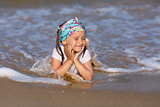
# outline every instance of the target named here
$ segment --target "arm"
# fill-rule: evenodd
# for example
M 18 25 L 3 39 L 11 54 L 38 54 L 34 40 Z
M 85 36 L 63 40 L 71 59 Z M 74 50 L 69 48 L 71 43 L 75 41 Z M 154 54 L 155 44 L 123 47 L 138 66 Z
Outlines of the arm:
M 77 52 L 74 58 L 74 62 L 77 69 L 81 75 L 85 80 L 92 80 L 93 76 L 93 70 L 91 62 L 91 60 L 88 61 L 83 64 L 79 61 L 79 56 L 83 50 L 84 48 L 83 46 L 83 48 L 78 54 Z
M 60 64 L 62 63 L 58 60 L 54 58 L 52 58 L 52 64 L 51 62 L 52 67 L 54 70 L 56 72 L 62 76 L 68 71 L 71 66 L 73 62 L 73 61 L 67 59 L 63 64 L 63 65 Z
M 91 60 L 90 60 L 83 64 L 78 60 L 73 61 L 75 62 L 75 65 L 77 69 L 81 75 L 85 80 L 92 80 L 93 74 L 93 69 L 91 64 Z
M 71 47 L 67 45 L 64 47 L 64 51 L 67 58 L 67 59 L 61 66 L 61 61 L 58 60 L 54 58 L 52 58 L 52 64 L 51 64 L 55 72 L 56 72 L 62 76 L 69 70 L 73 62 L 74 57 L 73 53 L 74 55 L 74 52 L 71 48 Z

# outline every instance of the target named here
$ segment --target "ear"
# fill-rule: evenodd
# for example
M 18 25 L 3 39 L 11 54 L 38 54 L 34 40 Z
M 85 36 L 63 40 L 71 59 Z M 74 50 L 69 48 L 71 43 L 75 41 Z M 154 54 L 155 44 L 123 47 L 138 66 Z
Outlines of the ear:
M 66 45 L 66 40 L 62 41 L 62 44 L 65 45 Z

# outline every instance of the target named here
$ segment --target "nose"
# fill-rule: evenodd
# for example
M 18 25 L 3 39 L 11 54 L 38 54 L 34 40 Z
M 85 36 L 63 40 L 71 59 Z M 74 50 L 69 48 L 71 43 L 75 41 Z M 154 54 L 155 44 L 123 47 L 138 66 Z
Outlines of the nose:
M 82 45 L 83 43 L 81 39 L 79 39 L 78 42 L 79 45 Z

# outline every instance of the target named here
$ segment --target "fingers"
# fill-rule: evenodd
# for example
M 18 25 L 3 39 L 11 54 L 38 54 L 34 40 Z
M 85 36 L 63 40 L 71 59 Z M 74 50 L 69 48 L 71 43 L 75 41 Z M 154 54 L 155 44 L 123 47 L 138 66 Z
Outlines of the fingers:
M 73 49 L 72 48 L 71 53 L 74 57 L 74 55 L 75 53 Z
M 89 48 L 89 41 L 86 37 L 86 46 L 88 50 Z
M 71 53 L 71 46 L 65 45 L 64 48 L 65 52 L 67 53 Z
M 64 49 L 65 47 L 64 51 L 65 49 L 65 54 L 68 59 L 73 60 L 75 55 L 75 53 L 71 46 L 67 45 L 65 45 Z
M 68 46 L 68 51 L 70 55 L 73 55 L 73 51 L 74 52 L 72 48 L 70 47 L 72 46 Z
M 72 49 L 71 46 L 68 46 L 68 50 L 71 52 Z
M 65 55 L 66 54 L 68 53 L 68 45 L 65 45 L 64 48 Z
M 80 52 L 78 53 L 80 53 L 84 50 L 84 46 L 83 46 Z

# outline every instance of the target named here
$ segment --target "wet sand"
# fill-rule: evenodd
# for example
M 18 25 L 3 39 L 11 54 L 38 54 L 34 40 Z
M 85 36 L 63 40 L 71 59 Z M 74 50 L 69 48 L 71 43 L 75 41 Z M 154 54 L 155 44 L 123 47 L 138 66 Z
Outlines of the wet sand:
M 96 107 L 120 107 L 118 106 L 125 107 L 159 107 L 160 103 L 160 93 L 143 93 L 131 92 L 115 91 L 97 90 L 89 89 L 91 90 L 83 89 L 69 88 L 65 86 L 57 86 L 53 85 L 49 86 L 38 86 L 38 84 L 20 83 L 12 81 L 7 79 L 1 78 L 0 81 L 1 86 L 0 89 L 0 106 L 3 107 L 52 107 L 50 106 L 59 107 Z

